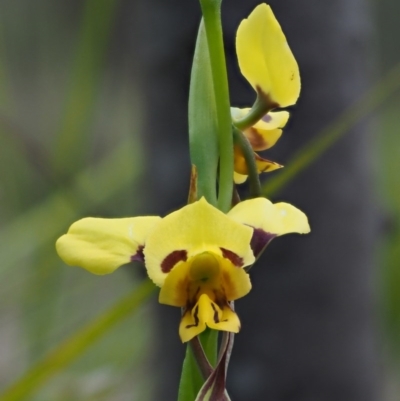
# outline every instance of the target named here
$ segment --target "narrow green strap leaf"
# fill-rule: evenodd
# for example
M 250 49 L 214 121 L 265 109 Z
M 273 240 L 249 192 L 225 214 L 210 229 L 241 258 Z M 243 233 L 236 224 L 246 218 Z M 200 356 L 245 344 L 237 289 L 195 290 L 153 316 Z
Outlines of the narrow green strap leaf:
M 329 125 L 317 136 L 296 153 L 292 159 L 281 172 L 267 182 L 262 188 L 262 192 L 264 196 L 268 197 L 276 193 L 284 187 L 301 172 L 312 164 L 316 160 L 338 140 L 343 136 L 359 121 L 373 111 L 392 95 L 400 89 L 400 62 L 392 69 L 376 84 L 359 100 L 347 109 L 342 115 Z
M 213 85 L 215 96 L 218 126 L 219 156 L 220 156 L 219 173 L 219 181 L 218 206 L 221 211 L 226 212 L 230 210 L 233 185 L 233 141 L 231 127 L 232 121 L 230 111 L 230 103 L 228 83 L 221 20 L 221 0 L 200 0 L 203 15 L 206 34 L 210 57 Z
M 145 280 L 127 296 L 126 296 L 105 312 L 67 339 L 45 357 L 37 363 L 29 370 L 16 382 L 0 395 L 0 401 L 18 401 L 31 394 L 58 372 L 79 357 L 86 350 L 117 324 L 134 312 L 153 294 L 156 287 L 150 280 Z
M 205 354 L 211 366 L 215 367 L 217 363 L 218 345 L 218 341 L 219 331 L 207 328 L 205 331 L 200 334 L 199 338 Z
M 199 368 L 191 346 L 188 344 L 186 349 L 186 353 L 185 358 L 183 364 L 178 394 L 178 401 L 194 401 L 204 382 L 203 376 Z
M 218 137 L 217 118 L 209 54 L 203 20 L 199 28 L 191 75 L 189 99 L 189 135 L 190 155 L 192 164 L 196 166 L 198 175 L 197 194 L 198 198 L 204 196 L 210 204 L 217 206 L 216 183 L 217 179 L 218 159 Z

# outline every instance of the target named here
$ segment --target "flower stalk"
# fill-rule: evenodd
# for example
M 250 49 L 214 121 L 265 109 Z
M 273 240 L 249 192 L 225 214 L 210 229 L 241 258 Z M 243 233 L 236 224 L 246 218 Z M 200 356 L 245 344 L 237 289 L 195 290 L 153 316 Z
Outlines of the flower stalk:
M 235 127 L 242 131 L 247 129 L 254 125 L 266 115 L 270 111 L 277 106 L 268 100 L 266 97 L 259 93 L 254 104 L 248 114 L 242 118 L 234 121 L 233 123 Z
M 233 134 L 235 145 L 239 147 L 245 159 L 249 175 L 250 189 L 250 197 L 255 198 L 261 196 L 261 186 L 257 167 L 254 155 L 254 152 L 248 140 L 242 132 L 235 127 L 233 127 Z

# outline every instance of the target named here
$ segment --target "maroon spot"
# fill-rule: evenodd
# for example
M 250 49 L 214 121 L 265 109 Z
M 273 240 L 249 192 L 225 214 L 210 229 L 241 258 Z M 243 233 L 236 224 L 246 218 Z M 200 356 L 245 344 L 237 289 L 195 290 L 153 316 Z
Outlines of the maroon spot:
M 267 122 L 267 123 L 271 121 L 272 119 L 272 118 L 269 114 L 265 114 L 262 118 L 262 121 Z
M 198 315 L 199 309 L 198 304 L 195 308 L 193 316 L 194 320 L 194 324 L 186 325 L 185 329 L 186 328 L 197 327 L 199 323 L 199 320 Z
M 143 249 L 144 251 L 144 246 L 139 246 L 139 247 L 136 254 L 131 256 L 130 261 L 131 259 L 131 262 L 135 261 L 144 262 L 144 256 Z
M 180 261 L 186 261 L 187 259 L 187 254 L 186 250 L 176 250 L 171 253 L 162 261 L 161 266 L 161 270 L 165 273 L 166 273 L 170 272 L 175 265 Z
M 276 234 L 268 233 L 261 229 L 258 229 L 254 228 L 253 234 L 250 245 L 253 251 L 254 256 L 257 258 L 268 244 L 271 240 L 277 236 Z
M 220 247 L 223 257 L 231 261 L 234 265 L 238 267 L 242 267 L 243 265 L 243 259 L 235 253 L 231 251 L 224 248 Z

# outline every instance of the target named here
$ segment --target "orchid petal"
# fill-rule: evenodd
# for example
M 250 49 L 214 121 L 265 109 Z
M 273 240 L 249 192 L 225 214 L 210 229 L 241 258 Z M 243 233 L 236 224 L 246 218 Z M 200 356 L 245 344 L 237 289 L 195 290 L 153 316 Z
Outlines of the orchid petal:
M 84 218 L 72 224 L 67 233 L 59 238 L 56 244 L 56 248 L 59 255 L 67 265 L 78 266 L 84 268 L 92 273 L 101 275 L 110 273 L 122 265 L 128 263 L 132 260 L 143 260 L 143 255 L 142 251 L 148 235 L 155 226 L 161 221 L 160 217 L 152 216 L 147 217 L 141 217 L 114 219 L 94 218 Z
M 299 96 L 301 84 L 298 65 L 289 47 L 285 36 L 269 5 L 261 4 L 255 8 L 248 18 L 242 21 L 237 31 L 236 44 L 239 66 L 242 73 L 256 91 L 275 107 L 286 107 L 295 104 Z
M 156 285 L 162 286 L 168 274 L 178 262 L 189 260 L 193 256 L 206 252 L 210 252 L 218 256 L 223 256 L 222 248 L 237 255 L 243 262 L 243 266 L 254 263 L 254 257 L 251 251 L 250 242 L 252 231 L 234 221 L 210 204 L 203 198 L 198 201 L 184 207 L 166 216 L 157 226 L 146 241 L 146 247 L 144 251 L 148 275 Z

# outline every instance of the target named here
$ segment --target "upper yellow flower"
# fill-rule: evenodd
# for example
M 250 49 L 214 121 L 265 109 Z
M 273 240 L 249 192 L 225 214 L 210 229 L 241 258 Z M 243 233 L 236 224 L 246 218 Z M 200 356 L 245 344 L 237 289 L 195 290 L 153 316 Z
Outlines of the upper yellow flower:
M 243 268 L 252 264 L 268 242 L 276 236 L 292 232 L 305 233 L 310 232 L 306 216 L 299 210 L 289 204 L 281 203 L 274 205 L 266 199 L 258 198 L 239 203 L 226 215 L 202 199 L 162 218 L 153 216 L 116 219 L 86 218 L 78 221 L 71 226 L 68 233 L 59 238 L 56 245 L 58 254 L 67 264 L 80 266 L 96 274 L 107 274 L 132 260 L 144 261 L 149 276 L 155 284 L 161 288 L 159 299 L 161 303 L 184 308 L 179 330 L 182 341 L 189 341 L 208 327 L 219 330 L 238 332 L 240 328 L 239 318 L 230 306 L 230 302 L 246 295 L 251 289 L 250 277 Z
M 256 91 L 258 95 L 266 98 L 277 107 L 283 108 L 295 104 L 299 96 L 301 85 L 298 65 L 290 49 L 285 36 L 269 5 L 261 4 L 255 8 L 248 18 L 243 20 L 238 28 L 236 40 L 236 49 L 240 68 L 243 75 Z
M 255 8 L 248 18 L 242 21 L 238 28 L 236 40 L 236 47 L 239 65 L 242 73 L 257 92 L 259 106 L 264 108 L 267 113 L 258 121 L 242 131 L 249 141 L 252 148 L 256 151 L 265 150 L 273 146 L 282 134 L 282 129 L 286 124 L 289 118 L 289 113 L 285 111 L 270 111 L 276 107 L 283 108 L 294 104 L 298 98 L 301 86 L 298 65 L 289 47 L 284 34 L 270 7 L 264 3 Z M 236 183 L 242 183 L 247 179 L 248 171 L 244 156 L 240 148 L 236 146 L 234 154 L 235 158 L 234 165 L 234 178 Z M 261 158 L 256 152 L 254 155 L 259 173 L 272 171 L 282 167 L 280 164 Z M 232 107 L 231 111 L 233 122 L 242 120 L 250 113 L 250 108 L 240 109 Z
M 279 111 L 275 112 L 271 111 L 255 124 L 243 131 L 251 146 L 254 151 L 262 151 L 271 148 L 275 144 L 282 134 L 282 130 L 288 121 L 290 114 L 286 111 Z M 248 170 L 244 155 L 239 147 L 235 145 L 234 152 L 234 179 L 237 184 L 244 182 L 247 178 Z M 281 168 L 280 164 L 263 158 L 254 152 L 257 168 L 259 173 L 264 172 L 269 172 Z M 241 119 L 249 112 L 250 108 L 245 108 L 241 109 L 232 107 L 231 110 L 233 121 Z

